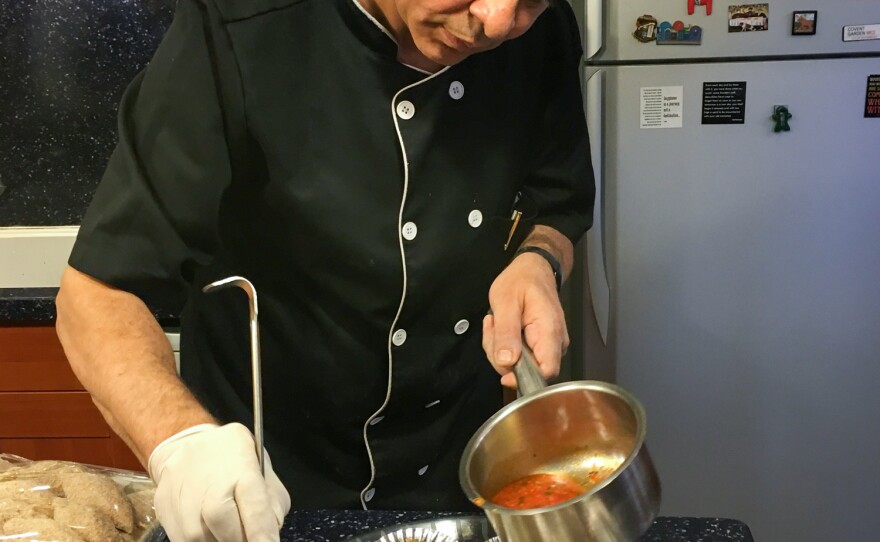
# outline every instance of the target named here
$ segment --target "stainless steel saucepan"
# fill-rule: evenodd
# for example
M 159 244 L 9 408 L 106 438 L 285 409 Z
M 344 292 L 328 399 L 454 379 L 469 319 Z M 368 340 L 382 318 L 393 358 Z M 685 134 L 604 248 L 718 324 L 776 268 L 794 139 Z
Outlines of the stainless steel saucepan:
M 483 510 L 500 539 L 505 542 L 633 542 L 650 527 L 658 512 L 661 492 L 659 480 L 645 445 L 646 421 L 644 409 L 632 395 L 615 385 L 598 381 L 582 381 L 563 383 L 547 387 L 537 368 L 532 352 L 523 344 L 523 356 L 514 368 L 521 397 L 500 410 L 475 433 L 463 453 L 459 471 L 460 483 L 467 497 Z M 507 508 L 494 504 L 491 500 L 504 486 L 530 475 L 540 473 L 567 475 L 588 488 L 587 492 L 571 500 L 552 506 L 523 510 Z M 605 478 L 594 485 L 590 482 L 600 476 Z

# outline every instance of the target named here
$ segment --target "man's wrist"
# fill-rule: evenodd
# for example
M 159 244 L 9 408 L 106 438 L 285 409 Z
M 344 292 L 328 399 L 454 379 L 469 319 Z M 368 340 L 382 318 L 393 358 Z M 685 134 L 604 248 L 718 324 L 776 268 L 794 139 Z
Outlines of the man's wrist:
M 153 464 L 154 459 L 162 455 L 164 449 L 176 442 L 192 435 L 220 427 L 217 423 L 203 423 L 185 429 L 168 437 L 156 446 L 149 456 L 146 467 L 149 474 L 153 480 L 158 482 L 157 477 L 162 474 L 159 472 L 155 472 L 155 468 Z
M 515 253 L 514 258 L 524 253 L 533 253 L 541 256 L 548 262 L 553 272 L 557 287 L 557 291 L 560 291 L 563 280 L 562 268 L 558 259 L 549 251 L 540 247 L 532 245 L 522 246 Z

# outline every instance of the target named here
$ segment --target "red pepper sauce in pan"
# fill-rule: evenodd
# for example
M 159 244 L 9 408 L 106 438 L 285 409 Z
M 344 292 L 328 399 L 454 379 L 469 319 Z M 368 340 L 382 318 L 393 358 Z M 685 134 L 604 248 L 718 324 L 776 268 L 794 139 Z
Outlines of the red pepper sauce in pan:
M 533 474 L 517 480 L 502 488 L 491 500 L 494 504 L 513 509 L 528 509 L 545 507 L 561 503 L 574 498 L 586 492 L 586 488 L 571 477 L 563 474 Z M 592 481 L 592 476 L 590 481 L 594 484 L 601 480 Z

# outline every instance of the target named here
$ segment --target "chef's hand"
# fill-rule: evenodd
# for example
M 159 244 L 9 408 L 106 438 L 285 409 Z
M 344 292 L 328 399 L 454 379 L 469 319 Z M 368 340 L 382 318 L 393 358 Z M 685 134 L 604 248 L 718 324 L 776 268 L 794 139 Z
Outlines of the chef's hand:
M 516 388 L 516 379 L 511 367 L 520 357 L 523 333 L 527 343 L 533 351 L 541 373 L 547 380 L 558 375 L 562 356 L 569 344 L 569 338 L 552 268 L 541 255 L 526 252 L 516 257 L 494 281 L 489 292 L 491 313 L 484 318 L 482 344 L 490 362 L 498 373 L 502 375 L 501 384 L 507 387 Z
M 265 455 L 265 480 L 261 474 L 253 437 L 250 431 L 241 424 L 234 423 L 222 426 L 207 424 L 185 430 L 165 440 L 155 448 L 149 459 L 148 468 L 157 488 L 154 503 L 158 521 L 165 529 L 171 542 L 268 542 L 280 540 L 279 530 L 290 507 L 290 496 L 272 469 L 268 454 Z

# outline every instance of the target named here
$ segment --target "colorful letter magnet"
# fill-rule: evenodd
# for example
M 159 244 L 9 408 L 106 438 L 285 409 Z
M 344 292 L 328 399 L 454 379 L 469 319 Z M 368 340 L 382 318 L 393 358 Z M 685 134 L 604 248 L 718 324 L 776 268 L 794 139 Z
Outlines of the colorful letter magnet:
M 658 27 L 657 42 L 658 45 L 700 45 L 702 40 L 702 27 L 695 25 L 686 25 L 681 21 L 676 21 L 672 23 L 665 21 Z

